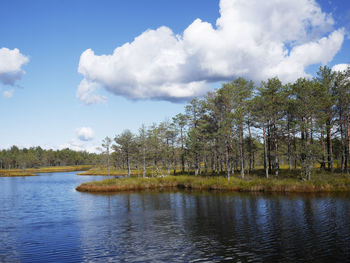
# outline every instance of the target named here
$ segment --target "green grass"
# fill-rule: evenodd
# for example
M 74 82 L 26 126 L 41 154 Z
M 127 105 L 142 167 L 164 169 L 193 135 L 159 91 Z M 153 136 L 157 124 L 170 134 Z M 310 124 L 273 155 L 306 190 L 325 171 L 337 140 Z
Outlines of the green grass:
M 98 167 L 93 167 L 90 169 L 86 171 L 77 174 L 80 175 L 97 175 L 106 176 L 108 175 L 108 171 L 106 167 L 96 166 Z M 115 175 L 123 176 L 128 174 L 128 171 L 125 169 L 114 169 L 116 168 L 111 166 L 109 172 L 111 176 L 117 176 Z M 155 169 L 151 168 L 147 167 L 149 168 L 146 168 L 146 175 L 149 176 L 156 176 L 156 172 Z M 143 174 L 143 170 L 141 169 L 132 169 L 131 171 L 131 175 L 141 175 Z M 168 173 L 167 169 L 159 169 L 159 174 L 161 175 L 165 175 Z M 171 169 L 170 173 L 174 172 Z
M 0 173 L 0 177 L 16 177 L 31 176 L 35 176 L 35 174 L 34 173 L 26 172 L 15 171 L 11 171 L 9 172 L 2 172 Z
M 135 177 L 116 179 L 107 179 L 93 182 L 85 183 L 77 187 L 77 191 L 92 192 L 115 192 L 122 191 L 173 188 L 182 188 L 204 190 L 240 191 L 284 192 L 337 192 L 350 191 L 350 178 L 348 175 L 322 173 L 314 175 L 312 180 L 308 181 L 304 181 L 294 177 L 272 178 L 268 179 L 253 175 L 247 176 L 244 180 L 234 176 L 229 180 L 227 178 L 220 176 L 197 177 L 193 176 L 177 176 L 153 177 Z

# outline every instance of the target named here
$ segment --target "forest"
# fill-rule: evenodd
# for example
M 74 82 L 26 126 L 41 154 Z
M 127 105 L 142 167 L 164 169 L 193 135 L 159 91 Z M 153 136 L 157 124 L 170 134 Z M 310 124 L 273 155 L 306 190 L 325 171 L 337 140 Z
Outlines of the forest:
M 243 78 L 238 78 L 201 98 L 194 98 L 186 105 L 184 114 L 179 113 L 170 120 L 148 126 L 142 125 L 137 134 L 133 134 L 130 130 L 126 130 L 113 138 L 107 137 L 103 140 L 102 149 L 108 167 L 112 165 L 119 169 L 127 169 L 129 177 L 132 169 L 139 169 L 145 177 L 147 169 L 153 169 L 156 176 L 167 174 L 224 175 L 229 178 L 237 172 L 243 179 L 246 174 L 259 172 L 264 177 L 274 176 L 278 177 L 280 170 L 299 171 L 304 180 L 310 180 L 312 173 L 315 169 L 350 173 L 350 139 L 349 114 L 350 92 L 350 68 L 343 72 L 334 72 L 327 65 L 319 68 L 316 77 L 312 79 L 300 78 L 293 83 L 283 84 L 277 77 L 261 82 L 260 86 L 255 86 L 254 82 Z
M 45 150 L 39 147 L 20 149 L 14 146 L 7 150 L 0 151 L 0 169 L 89 164 L 102 165 L 125 171 L 130 176 L 132 170 L 138 170 L 144 177 L 151 168 L 155 176 L 168 174 L 221 175 L 228 177 L 237 174 L 244 179 L 245 174 L 255 173 L 267 178 L 272 175 L 278 177 L 281 170 L 298 171 L 305 180 L 310 180 L 313 171 L 320 170 L 346 173 L 350 173 L 350 118 L 349 114 L 350 94 L 350 68 L 343 72 L 334 72 L 327 65 L 319 69 L 314 79 L 300 78 L 293 83 L 284 84 L 276 77 L 262 82 L 257 87 L 252 80 L 238 78 L 231 82 L 223 84 L 221 88 L 209 93 L 205 97 L 193 98 L 185 108 L 184 113 L 179 113 L 170 120 L 148 126 L 142 125 L 136 134 L 127 129 L 113 138 L 107 137 L 103 140 L 100 150 L 101 154 L 74 151 L 69 149 L 57 150 Z
M 0 151 L 0 169 L 21 169 L 54 166 L 84 165 L 89 164 L 96 164 L 101 162 L 101 155 L 93 153 L 89 153 L 84 151 L 74 151 L 68 148 L 60 150 L 46 150 L 39 147 L 35 147 L 25 148 L 21 149 L 16 146 L 13 146 L 9 149 L 4 149 Z

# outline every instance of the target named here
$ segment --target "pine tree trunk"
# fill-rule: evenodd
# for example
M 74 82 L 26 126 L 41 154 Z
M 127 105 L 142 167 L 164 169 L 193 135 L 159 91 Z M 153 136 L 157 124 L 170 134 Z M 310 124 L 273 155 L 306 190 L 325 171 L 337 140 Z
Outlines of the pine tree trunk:
M 309 147 L 310 147 L 309 130 L 308 124 L 308 120 L 306 117 L 304 121 L 305 123 L 305 146 L 304 150 L 305 154 L 305 173 L 308 181 L 309 180 L 311 179 L 310 161 L 311 159 Z
M 231 169 L 231 175 L 234 175 L 235 172 L 234 167 L 235 167 L 234 162 L 232 157 L 231 159 L 231 163 L 230 161 Z
M 219 174 L 220 173 L 219 162 L 220 164 L 219 159 L 219 151 L 217 151 L 216 158 L 216 173 Z
M 175 147 L 173 147 L 173 175 L 176 175 L 176 169 L 177 163 L 176 156 Z
M 323 168 L 325 171 L 326 167 L 326 150 L 324 136 L 323 132 L 321 132 L 321 137 L 322 149 L 322 153 L 321 168 L 320 166 L 321 170 Z
M 215 172 L 215 167 L 216 169 L 215 164 L 215 153 L 214 150 L 211 154 L 211 171 L 213 175 Z
M 268 159 L 268 163 L 269 171 L 270 173 L 272 169 L 271 156 L 271 136 L 270 127 L 270 123 L 268 122 L 267 132 L 268 138 L 267 137 L 268 149 L 267 153 Z
M 251 131 L 250 122 L 248 122 L 248 126 L 249 140 L 249 172 L 253 171 L 252 170 L 252 140 Z
M 331 127 L 330 120 L 329 121 L 328 119 L 326 128 L 327 130 L 327 143 L 328 161 L 328 168 L 332 173 L 334 169 L 333 160 L 332 143 Z
M 145 152 L 145 148 L 143 148 L 143 177 L 146 177 L 146 159 Z
M 198 176 L 199 170 L 199 162 L 198 153 L 195 153 L 195 176 Z
M 127 155 L 127 161 L 128 173 L 128 177 L 130 177 L 131 173 L 130 165 L 129 154 L 128 152 Z
M 223 158 L 223 154 L 224 153 L 220 152 L 220 172 L 223 173 L 224 169 Z
M 296 136 L 296 132 L 294 128 L 293 131 L 293 148 L 294 164 L 294 170 L 298 169 L 297 168 L 297 155 L 296 157 L 297 151 L 297 147 Z
M 109 158 L 109 154 L 107 154 L 107 164 L 108 176 L 110 176 L 110 171 Z
M 244 150 L 243 133 L 243 123 L 241 123 L 240 126 L 240 157 L 241 173 L 241 177 L 244 178 L 245 171 L 244 170 Z
M 230 169 L 230 165 L 229 154 L 229 150 L 227 146 L 226 157 L 226 175 L 228 180 L 230 180 L 230 171 L 231 173 Z
M 266 177 L 267 178 L 269 178 L 269 170 L 267 165 L 268 161 L 267 152 L 267 140 L 265 124 L 264 122 L 262 123 L 263 129 L 264 145 L 264 166 Z
M 254 171 L 255 169 L 255 152 L 253 152 L 253 165 L 252 163 L 253 167 L 252 167 Z
M 275 175 L 278 176 L 279 174 L 279 161 L 278 146 L 277 129 L 275 125 L 275 123 L 273 127 L 274 131 L 274 142 L 275 158 L 275 165 L 274 167 L 275 171 Z
M 184 145 L 183 134 L 183 130 L 182 127 L 180 131 L 181 141 L 181 160 L 182 174 L 186 173 L 185 172 L 185 160 Z
M 290 118 L 288 118 L 287 127 L 287 134 L 288 132 L 287 141 L 288 144 L 287 147 L 288 162 L 289 168 L 289 172 L 292 168 L 291 157 L 291 144 L 290 127 Z
M 344 124 L 342 116 L 342 111 L 340 110 L 339 124 L 341 136 L 341 150 L 342 154 L 341 159 L 341 171 L 343 174 L 345 167 L 345 163 L 344 165 L 346 158 L 346 148 L 345 143 L 344 128 Z

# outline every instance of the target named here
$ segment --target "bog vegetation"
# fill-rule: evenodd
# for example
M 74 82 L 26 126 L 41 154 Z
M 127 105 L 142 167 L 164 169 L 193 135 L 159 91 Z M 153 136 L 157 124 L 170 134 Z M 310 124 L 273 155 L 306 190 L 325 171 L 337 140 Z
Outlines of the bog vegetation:
M 223 177 L 215 176 L 211 177 L 195 176 L 176 176 L 154 177 L 129 177 L 121 179 L 116 179 L 112 178 L 99 181 L 84 183 L 76 188 L 78 191 L 87 192 L 112 192 L 127 191 L 161 189 L 169 188 L 190 189 L 198 190 L 241 191 L 280 192 L 286 193 L 287 192 L 341 192 L 350 190 L 350 180 L 348 176 L 339 174 L 333 175 L 326 173 L 316 175 L 312 180 L 306 181 L 297 180 L 294 178 L 261 178 L 248 176 L 250 179 L 244 180 L 237 177 L 233 177 L 229 180 Z
M 71 166 L 59 166 L 41 167 L 37 168 L 19 169 L 0 169 L 0 177 L 11 177 L 34 176 L 39 173 L 47 173 L 66 172 L 81 171 L 85 170 L 89 170 L 93 166 L 91 165 L 73 165 Z
M 1 150 L 0 155 L 0 169 L 66 165 L 103 164 L 106 168 L 95 168 L 84 174 L 127 174 L 140 174 L 144 177 L 151 176 L 189 174 L 196 176 L 223 175 L 229 179 L 234 174 L 244 178 L 248 175 L 263 177 L 285 178 L 285 171 L 299 179 L 310 180 L 315 171 L 322 174 L 326 171 L 348 174 L 350 170 L 350 68 L 343 72 L 333 72 L 328 66 L 320 67 L 315 78 L 311 79 L 301 78 L 292 83 L 284 84 L 276 77 L 262 82 L 258 87 L 251 81 L 241 78 L 225 84 L 219 89 L 200 98 L 193 98 L 185 108 L 184 114 L 179 113 L 170 120 L 148 126 L 142 125 L 136 135 L 128 129 L 112 138 L 106 137 L 101 146 L 101 154 L 94 154 L 66 149 L 60 151 L 44 150 L 39 147 L 27 149 L 19 149 L 15 146 L 8 150 Z
M 204 98 L 194 98 L 185 108 L 185 113 L 176 115 L 170 120 L 148 126 L 141 126 L 137 135 L 127 129 L 113 139 L 106 137 L 102 145 L 107 167 L 113 166 L 117 169 L 126 170 L 129 177 L 133 170 L 137 170 L 145 177 L 148 169 L 156 176 L 167 174 L 224 175 L 228 178 L 237 173 L 243 178 L 248 174 L 258 170 L 263 171 L 262 176 L 268 178 L 272 176 L 278 178 L 282 167 L 292 172 L 297 170 L 300 177 L 305 180 L 310 180 L 313 172 L 317 170 L 339 171 L 349 173 L 350 167 L 350 132 L 349 121 L 350 85 L 350 69 L 344 72 L 333 72 L 328 66 L 321 67 L 314 79 L 301 78 L 284 86 L 278 78 L 268 79 L 256 87 L 252 81 L 241 78 L 222 85 L 221 89 L 208 93 Z

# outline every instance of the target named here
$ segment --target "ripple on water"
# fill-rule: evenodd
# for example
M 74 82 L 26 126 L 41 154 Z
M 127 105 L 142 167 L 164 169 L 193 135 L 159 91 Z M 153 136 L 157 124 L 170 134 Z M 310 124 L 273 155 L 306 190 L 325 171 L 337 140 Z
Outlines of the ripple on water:
M 84 181 L 100 179 L 100 177 L 87 177 L 76 176 L 72 173 L 58 173 L 17 180 L 13 178 L 0 178 L 0 262 L 53 262 L 225 262 L 261 262 L 276 261 L 291 262 L 316 260 L 340 262 L 350 258 L 350 197 L 326 195 L 314 196 L 299 196 L 248 194 L 217 194 L 180 192 L 160 193 L 151 192 L 110 195 L 94 195 L 73 191 L 75 187 Z

